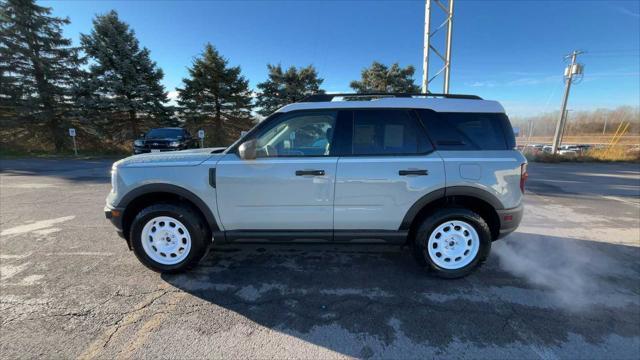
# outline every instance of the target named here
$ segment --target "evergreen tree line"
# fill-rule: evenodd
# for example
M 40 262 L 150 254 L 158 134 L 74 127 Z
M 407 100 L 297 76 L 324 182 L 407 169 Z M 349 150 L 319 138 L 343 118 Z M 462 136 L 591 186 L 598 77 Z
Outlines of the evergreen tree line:
M 5 150 L 35 150 L 60 152 L 70 149 L 71 141 L 67 133 L 68 128 L 75 127 L 80 148 L 99 151 L 129 148 L 131 140 L 150 127 L 183 126 L 191 130 L 204 129 L 207 134 L 207 146 L 227 145 L 238 137 L 241 131 L 249 129 L 259 117 L 267 116 L 281 106 L 298 101 L 309 94 L 325 92 L 321 87 L 323 80 L 312 65 L 283 69 L 281 65 L 268 64 L 268 79 L 257 85 L 257 92 L 252 91 L 239 66 L 234 66 L 209 43 L 188 68 L 188 74 L 178 92 L 177 105 L 170 105 L 166 89 L 162 86 L 163 72 L 151 57 L 150 51 L 140 44 L 133 29 L 113 11 L 94 17 L 91 32 L 80 35 L 80 46 L 74 46 L 70 39 L 63 37 L 63 27 L 71 22 L 51 15 L 51 8 L 40 6 L 33 0 L 0 0 L 0 146 Z M 397 63 L 389 66 L 375 62 L 363 70 L 360 79 L 350 84 L 356 92 L 417 92 L 420 88 L 413 82 L 414 66 L 400 67 Z

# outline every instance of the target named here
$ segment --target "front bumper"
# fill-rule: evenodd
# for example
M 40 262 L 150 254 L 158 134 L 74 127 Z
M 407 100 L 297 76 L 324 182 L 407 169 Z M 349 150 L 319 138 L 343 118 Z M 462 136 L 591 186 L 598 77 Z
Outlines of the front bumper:
M 119 236 L 123 238 L 126 238 L 123 231 L 123 219 L 124 208 L 116 208 L 108 206 L 104 206 L 105 217 L 114 225 Z
M 523 203 L 517 207 L 510 209 L 501 210 L 497 210 L 498 215 L 500 219 L 500 227 L 498 239 L 502 238 L 516 230 L 519 225 L 521 221 L 523 216 L 524 208 Z

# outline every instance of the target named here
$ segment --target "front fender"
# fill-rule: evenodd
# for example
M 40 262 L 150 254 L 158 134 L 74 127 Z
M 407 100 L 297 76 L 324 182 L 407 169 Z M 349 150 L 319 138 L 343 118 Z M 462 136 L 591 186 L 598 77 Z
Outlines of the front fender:
M 127 192 L 115 206 L 117 208 L 126 209 L 128 205 L 136 199 L 144 195 L 155 193 L 167 193 L 179 196 L 187 200 L 196 206 L 200 210 L 212 231 L 219 231 L 220 229 L 214 213 L 210 208 L 208 204 L 203 201 L 199 196 L 184 188 L 173 184 L 163 183 L 155 183 L 153 184 L 148 184 L 137 187 Z

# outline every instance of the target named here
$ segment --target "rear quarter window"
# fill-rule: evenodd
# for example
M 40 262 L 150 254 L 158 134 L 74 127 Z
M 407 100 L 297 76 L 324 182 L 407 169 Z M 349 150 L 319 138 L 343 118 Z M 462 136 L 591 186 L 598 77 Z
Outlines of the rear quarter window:
M 505 114 L 495 113 L 461 113 L 443 112 L 439 113 L 429 110 L 420 110 L 419 114 L 427 129 L 429 134 L 437 149 L 442 150 L 506 150 L 515 148 L 515 138 L 508 118 Z

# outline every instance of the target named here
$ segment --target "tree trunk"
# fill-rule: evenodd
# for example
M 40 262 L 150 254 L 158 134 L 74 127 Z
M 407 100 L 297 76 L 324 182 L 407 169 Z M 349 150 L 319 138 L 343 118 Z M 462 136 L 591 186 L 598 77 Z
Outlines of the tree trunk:
M 52 110 L 53 109 L 45 110 L 46 115 L 45 115 L 48 119 L 47 123 L 51 133 L 56 153 L 57 152 L 61 152 L 64 147 L 64 140 L 63 135 L 59 126 L 59 122 Z
M 221 109 L 220 104 L 216 101 L 215 115 L 214 120 L 214 142 L 213 146 L 223 146 L 223 139 L 224 137 L 222 133 L 223 131 L 223 126 L 221 116 Z
M 43 106 L 43 111 L 42 113 L 45 126 L 49 128 L 56 152 L 62 151 L 64 147 L 64 139 L 59 127 L 59 119 L 55 116 L 54 95 L 52 92 L 52 88 L 45 76 L 40 57 L 40 48 L 33 39 L 33 36 L 29 36 L 28 41 L 27 41 L 31 50 L 30 56 L 34 69 L 34 76 L 38 93 L 38 95 Z
M 64 138 L 59 125 L 60 121 L 55 115 L 55 112 L 52 98 L 47 89 L 46 81 L 42 75 L 38 75 L 39 71 L 36 71 L 36 81 L 38 82 L 39 94 L 43 107 L 43 113 L 44 123 L 50 131 L 50 135 L 54 145 L 55 152 L 61 152 L 64 147 Z
M 137 122 L 137 115 L 135 110 L 130 108 L 129 112 L 129 116 L 130 128 L 132 132 L 132 135 L 133 139 L 137 139 L 137 138 L 139 134 L 139 130 Z

